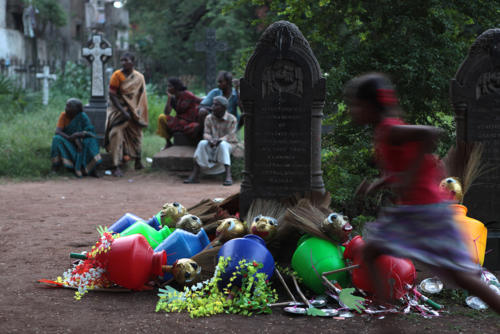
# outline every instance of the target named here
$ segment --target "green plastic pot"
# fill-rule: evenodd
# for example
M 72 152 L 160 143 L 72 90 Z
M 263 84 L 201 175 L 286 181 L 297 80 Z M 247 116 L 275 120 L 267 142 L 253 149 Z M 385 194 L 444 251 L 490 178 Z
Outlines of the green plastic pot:
M 317 294 L 323 294 L 325 289 L 321 279 L 321 274 L 328 271 L 337 270 L 345 267 L 343 256 L 344 247 L 335 245 L 328 241 L 315 237 L 305 235 L 299 240 L 297 248 L 293 255 L 291 264 L 293 269 L 303 281 L 306 286 Z M 330 280 L 335 280 L 344 288 L 350 286 L 350 281 L 348 272 L 347 271 L 331 274 L 326 277 Z
M 157 231 L 146 223 L 141 221 L 140 221 L 133 224 L 122 232 L 121 231 L 120 236 L 127 236 L 135 234 L 140 234 L 144 236 L 148 242 L 150 246 L 154 249 L 165 239 L 173 232 L 165 225 L 161 230 Z

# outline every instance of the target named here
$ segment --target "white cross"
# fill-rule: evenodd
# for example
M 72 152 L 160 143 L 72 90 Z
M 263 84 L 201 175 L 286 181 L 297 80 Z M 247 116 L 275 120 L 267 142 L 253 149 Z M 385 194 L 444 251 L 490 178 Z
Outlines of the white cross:
M 37 79 L 43 79 L 43 89 L 42 102 L 44 105 L 48 105 L 49 95 L 49 79 L 52 80 L 56 80 L 57 76 L 54 74 L 50 74 L 50 70 L 49 66 L 44 66 L 43 69 L 43 73 L 37 73 L 36 76 Z
M 103 60 L 102 56 L 110 57 L 112 54 L 112 50 L 110 47 L 102 48 L 101 45 L 102 40 L 100 35 L 93 35 L 92 38 L 92 48 L 83 48 L 82 55 L 88 59 L 92 64 L 92 97 L 99 96 L 105 97 L 104 96 Z

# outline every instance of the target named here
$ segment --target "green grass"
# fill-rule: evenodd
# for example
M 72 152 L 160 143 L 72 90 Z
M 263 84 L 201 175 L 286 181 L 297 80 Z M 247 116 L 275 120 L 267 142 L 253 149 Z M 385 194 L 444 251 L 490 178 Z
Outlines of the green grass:
M 53 91 L 48 106 L 41 105 L 41 94 L 34 94 L 35 101 L 23 109 L 13 107 L 8 102 L 0 103 L 0 156 L 0 178 L 19 180 L 27 179 L 32 180 L 45 178 L 51 175 L 50 149 L 57 121 L 60 113 L 64 110 L 65 102 L 69 97 Z M 153 91 L 148 94 L 149 112 L 149 127 L 144 130 L 143 149 L 142 157 L 144 161 L 146 157 L 153 157 L 164 145 L 164 139 L 156 135 L 157 121 L 158 115 L 162 112 L 166 100 L 164 96 L 158 96 Z M 81 101 L 85 104 L 88 101 Z
M 50 158 L 50 152 L 52 137 L 54 133 L 58 116 L 64 109 L 65 99 L 60 97 L 54 97 L 50 106 L 44 107 L 39 104 L 35 105 L 29 110 L 18 112 L 0 123 L 0 153 L 2 157 L 0 161 L 0 176 L 14 178 L 39 178 L 48 175 L 51 167 Z
M 34 180 L 52 177 L 51 170 L 50 153 L 52 140 L 59 115 L 64 109 L 66 100 L 71 96 L 80 97 L 86 89 L 79 86 L 70 87 L 68 82 L 74 82 L 74 78 L 66 79 L 62 75 L 60 80 L 51 87 L 51 94 L 48 106 L 42 106 L 41 101 L 41 94 L 22 90 L 16 86 L 14 80 L 0 76 L 0 156 L 0 180 Z M 149 126 L 143 130 L 142 158 L 144 163 L 147 158 L 151 158 L 164 147 L 165 143 L 164 139 L 156 135 L 158 117 L 163 111 L 166 101 L 166 96 L 157 94 L 153 85 L 148 85 Z M 233 169 L 235 179 L 241 178 L 241 172 L 243 168 L 243 160 L 235 159 Z M 83 68 L 79 76 L 83 78 L 88 76 Z M 238 134 L 242 140 L 244 130 Z M 69 172 L 61 175 L 71 175 Z M 83 100 L 84 105 L 89 101 Z M 176 115 L 174 110 L 171 115 Z M 145 166 L 151 166 L 146 162 Z
M 165 95 L 159 95 L 154 93 L 152 87 L 148 86 L 147 89 L 149 89 L 147 92 L 149 125 L 144 131 L 145 136 L 149 135 L 153 135 L 156 133 L 158 116 L 163 113 L 165 105 L 167 99 Z M 172 111 L 172 115 L 175 115 L 175 111 Z
M 163 148 L 165 144 L 165 139 L 154 134 L 149 134 L 145 133 L 143 138 L 142 147 L 142 160 L 145 160 L 147 157 L 151 158 Z

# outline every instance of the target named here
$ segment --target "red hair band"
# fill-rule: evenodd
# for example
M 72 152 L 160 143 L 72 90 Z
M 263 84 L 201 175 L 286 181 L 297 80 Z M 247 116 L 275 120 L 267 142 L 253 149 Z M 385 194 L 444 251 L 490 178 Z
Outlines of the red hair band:
M 383 106 L 393 106 L 397 104 L 398 100 L 393 89 L 377 89 L 377 101 Z

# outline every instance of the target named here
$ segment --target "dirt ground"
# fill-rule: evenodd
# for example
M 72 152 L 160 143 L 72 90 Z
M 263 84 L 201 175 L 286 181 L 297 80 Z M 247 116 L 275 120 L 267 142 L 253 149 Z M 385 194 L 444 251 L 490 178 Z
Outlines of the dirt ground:
M 155 291 L 118 293 L 102 292 L 90 292 L 79 301 L 74 300 L 74 291 L 69 289 L 46 288 L 35 281 L 42 278 L 54 279 L 71 267 L 70 252 L 87 250 L 99 239 L 95 228 L 99 225 L 109 226 L 125 213 L 130 212 L 146 219 L 159 211 L 163 203 L 177 201 L 188 207 L 205 198 L 225 197 L 239 191 L 239 182 L 230 187 L 223 187 L 220 180 L 206 180 L 196 185 L 183 185 L 181 177 L 172 174 L 128 171 L 123 179 L 106 176 L 100 179 L 90 178 L 59 177 L 39 182 L 17 182 L 3 181 L 0 185 L 0 280 L 1 284 L 0 303 L 0 333 L 205 333 L 212 332 L 245 333 L 261 332 L 278 333 L 352 333 L 390 332 L 415 333 L 427 332 L 440 333 L 500 333 L 500 318 L 490 311 L 484 312 L 475 311 L 461 305 L 450 305 L 439 318 L 425 319 L 416 315 L 399 315 L 383 320 L 368 316 L 360 316 L 343 320 L 307 317 L 292 317 L 277 309 L 270 315 L 248 317 L 228 315 L 220 315 L 208 318 L 192 319 L 185 313 L 176 314 L 155 313 L 156 297 Z M 390 330 L 380 328 L 384 323 Z

